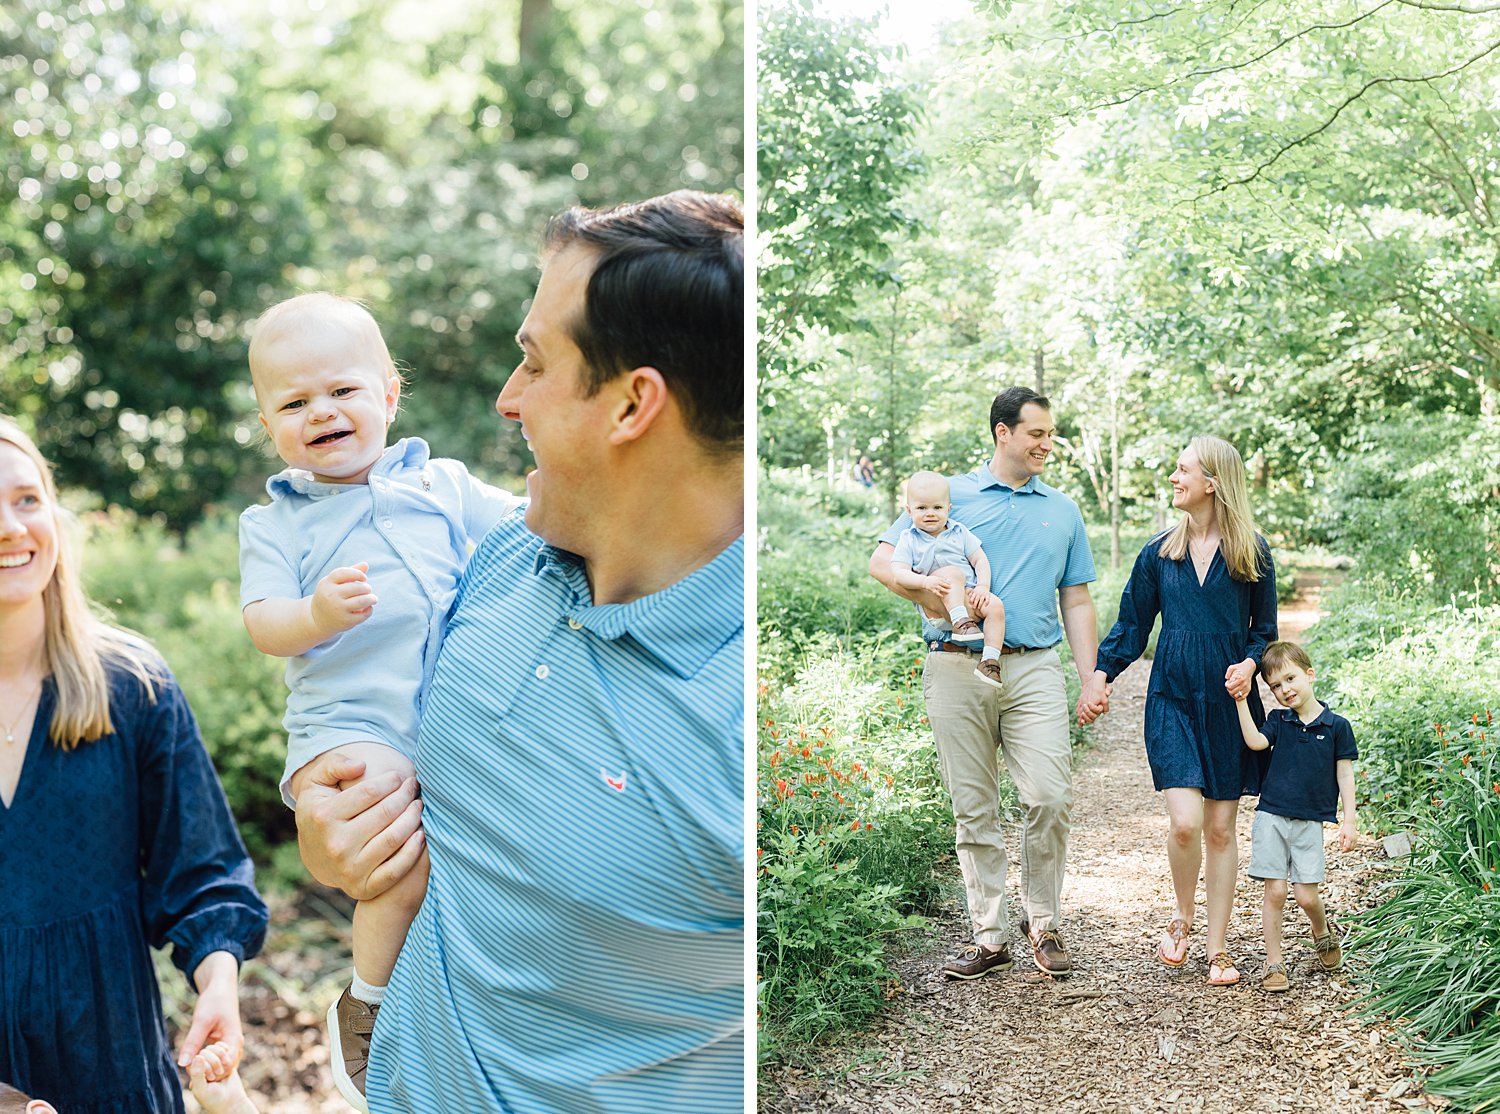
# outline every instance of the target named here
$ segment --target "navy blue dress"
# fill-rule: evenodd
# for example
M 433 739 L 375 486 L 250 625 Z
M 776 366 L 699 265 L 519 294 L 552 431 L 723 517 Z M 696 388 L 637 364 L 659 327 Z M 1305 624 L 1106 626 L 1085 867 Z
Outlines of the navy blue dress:
M 1150 540 L 1139 554 L 1121 599 L 1118 620 L 1098 652 L 1097 665 L 1111 682 L 1143 653 L 1158 613 L 1162 620 L 1148 688 L 1145 715 L 1145 745 L 1156 791 L 1177 787 L 1199 788 L 1207 799 L 1228 800 L 1259 793 L 1263 761 L 1243 743 L 1237 711 L 1223 684 L 1227 667 L 1251 657 L 1258 663 L 1266 646 L 1277 637 L 1275 578 L 1268 545 L 1258 537 L 1263 563 L 1263 577 L 1252 584 L 1231 579 L 1221 552 L 1216 552 L 1201 586 L 1190 557 L 1175 561 L 1159 556 L 1165 533 Z M 1264 712 L 1254 685 L 1247 700 L 1257 726 L 1264 721 Z
M 253 886 L 252 868 L 186 700 L 168 674 L 152 704 L 142 683 L 123 669 L 109 668 L 112 734 L 66 752 L 46 739 L 57 696 L 51 679 L 46 682 L 12 804 L 0 810 L 0 1079 L 71 1114 L 181 1114 L 184 1107 L 148 946 L 171 945 L 173 962 L 188 976 L 211 951 L 228 951 L 242 961 L 257 952 L 263 940 L 268 911 Z

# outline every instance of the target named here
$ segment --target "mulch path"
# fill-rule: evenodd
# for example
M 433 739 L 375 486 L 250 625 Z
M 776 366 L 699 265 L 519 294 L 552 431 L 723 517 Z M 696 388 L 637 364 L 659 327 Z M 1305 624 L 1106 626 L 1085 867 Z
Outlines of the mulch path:
M 1253 809 L 1241 808 L 1239 827 L 1241 873 L 1228 940 L 1244 978 L 1236 987 L 1207 987 L 1202 898 L 1187 964 L 1176 972 L 1158 963 L 1154 948 L 1173 906 L 1165 853 L 1166 819 L 1159 795 L 1153 790 L 1141 743 L 1148 661 L 1133 666 L 1115 686 L 1111 711 L 1094 727 L 1096 744 L 1076 770 L 1074 822 L 1065 890 L 1063 932 L 1077 967 L 1071 979 L 1055 981 L 1039 973 L 1017 938 L 1015 969 L 970 982 L 948 983 L 937 972 L 946 951 L 969 934 L 956 863 L 951 863 L 956 901 L 936 922 L 934 937 L 896 960 L 899 982 L 886 1013 L 869 1029 L 760 1072 L 758 1106 L 762 1114 L 805 1114 L 816 1111 L 1110 1112 L 1395 1111 L 1442 1108 L 1446 1101 L 1422 1093 L 1420 1075 L 1395 1044 L 1391 1027 L 1363 1025 L 1346 1011 L 1360 991 L 1346 972 L 1327 975 L 1311 950 L 1305 916 L 1289 900 L 1285 942 L 1293 989 L 1278 996 L 1261 991 L 1260 885 L 1244 875 Z M 1324 901 L 1337 917 L 1371 904 L 1372 883 L 1391 866 L 1368 836 L 1348 855 L 1329 845 Z M 1305 602 L 1283 610 L 1283 637 L 1292 637 L 1316 617 L 1316 605 Z M 1012 843 L 1011 910 L 1017 910 L 1014 870 L 1020 856 Z

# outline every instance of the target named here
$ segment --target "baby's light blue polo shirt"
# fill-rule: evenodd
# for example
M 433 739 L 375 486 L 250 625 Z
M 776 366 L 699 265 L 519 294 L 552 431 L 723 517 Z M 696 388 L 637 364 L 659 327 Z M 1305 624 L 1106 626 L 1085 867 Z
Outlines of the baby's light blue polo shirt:
M 271 504 L 248 507 L 240 517 L 241 606 L 271 597 L 300 598 L 311 595 L 320 579 L 336 568 L 368 562 L 368 578 L 378 600 L 368 620 L 287 661 L 288 702 L 284 722 L 289 745 L 281 792 L 290 806 L 289 779 L 306 762 L 336 746 L 361 740 L 379 740 L 414 758 L 418 719 L 456 588 L 471 549 L 498 520 L 524 503 L 516 496 L 475 479 L 459 461 L 431 458 L 425 441 L 407 437 L 386 449 L 363 484 L 320 483 L 303 470 L 287 469 L 267 480 Z
M 1011 489 L 983 466 L 949 480 L 951 513 L 977 537 L 991 565 L 991 590 L 1004 604 L 1006 621 L 1005 644 L 1020 647 L 1054 647 L 1064 635 L 1059 621 L 1057 590 L 1062 587 L 1093 582 L 1096 574 L 1081 513 L 1072 499 L 1033 476 L 1019 488 Z M 905 513 L 878 540 L 895 545 L 912 520 Z
M 401 954 L 375 1030 L 368 1080 L 370 1107 L 385 1112 L 491 1114 L 723 1114 L 744 1109 L 744 540 L 737 539 L 710 563 L 662 591 L 621 605 L 594 606 L 581 560 L 542 543 L 516 514 L 495 528 L 476 551 L 465 574 L 422 721 L 418 757 L 431 870 L 426 898 Z
M 939 534 L 931 535 L 912 523 L 900 534 L 891 560 L 905 564 L 918 574 L 927 575 L 939 568 L 951 565 L 970 569 L 965 584 L 972 588 L 976 582 L 975 571 L 967 555 L 982 547 L 977 538 L 961 524 L 951 520 Z

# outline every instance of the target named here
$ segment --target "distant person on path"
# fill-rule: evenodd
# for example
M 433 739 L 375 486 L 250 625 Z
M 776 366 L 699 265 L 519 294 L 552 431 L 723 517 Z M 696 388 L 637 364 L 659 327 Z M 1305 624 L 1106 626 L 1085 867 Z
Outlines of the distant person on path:
M 1072 960 L 1062 938 L 1060 901 L 1072 804 L 1070 737 L 1064 672 L 1055 647 L 1066 634 L 1081 680 L 1093 673 L 1097 640 L 1095 609 L 1087 587 L 1096 575 L 1082 518 L 1075 501 L 1039 480 L 1056 435 L 1048 399 L 1026 388 L 1012 386 L 995 397 L 988 417 L 994 454 L 984 466 L 950 480 L 953 514 L 978 538 L 991 563 L 989 591 L 1003 601 L 1007 632 L 1000 659 L 1003 690 L 975 676 L 975 649 L 949 641 L 931 640 L 923 672 L 924 695 L 944 781 L 951 797 L 956 821 L 956 847 L 973 925 L 973 942 L 943 967 L 946 978 L 971 979 L 1012 966 L 1005 892 L 1008 860 L 998 813 L 1001 751 L 1023 807 L 1021 882 L 1023 913 L 1020 926 L 1040 970 L 1061 978 L 1071 973 Z M 895 593 L 918 603 L 919 593 L 900 584 L 891 565 L 895 546 L 912 521 L 904 514 L 880 539 L 869 563 L 870 574 Z M 1107 709 L 1107 694 L 1099 692 L 1090 706 L 1080 704 L 1075 714 L 1094 716 Z M 984 584 L 970 591 L 971 606 L 981 602 Z
M 423 793 L 391 771 L 340 790 L 362 767 L 341 755 L 324 755 L 296 805 L 304 855 L 316 876 L 364 899 L 392 882 L 430 846 L 431 884 L 393 975 L 371 1046 L 368 1096 L 381 1114 L 501 1114 L 512 1111 L 726 1114 L 744 1108 L 744 254 L 742 209 L 732 198 L 684 191 L 604 211 L 570 210 L 549 223 L 539 285 L 517 339 L 524 356 L 494 403 L 501 416 L 519 422 L 538 465 L 528 478 L 529 506 L 492 529 L 468 562 L 422 716 L 417 766 Z
M 447 619 L 470 549 L 522 500 L 472 477 L 458 461 L 431 458 L 426 442 L 411 437 L 386 448 L 387 432 L 397 412 L 402 383 L 374 318 L 358 303 L 324 292 L 290 298 L 268 309 L 255 323 L 248 357 L 261 421 L 286 468 L 267 482 L 270 504 L 248 507 L 240 521 L 241 604 L 245 624 L 258 650 L 288 659 L 287 757 L 281 781 L 282 796 L 293 807 L 313 759 L 331 752 L 365 763 L 366 778 L 388 770 L 404 779 L 412 776 L 418 723 Z M 426 858 L 397 885 L 355 907 L 353 922 L 354 979 L 328 1012 L 332 1074 L 339 1093 L 362 1111 L 368 1041 L 397 956 L 425 892 Z
M 867 456 L 862 453 L 852 470 L 853 478 L 862 486 L 866 488 L 872 487 L 874 482 L 873 461 Z
M 1177 525 L 1150 540 L 1139 554 L 1121 598 L 1117 622 L 1098 651 L 1098 667 L 1085 686 L 1082 703 L 1096 708 L 1117 676 L 1143 653 L 1158 614 L 1163 622 L 1151 670 L 1145 710 L 1145 745 L 1156 791 L 1164 793 L 1169 817 L 1168 856 L 1177 908 L 1157 946 L 1160 962 L 1174 968 L 1184 965 L 1195 915 L 1197 879 L 1204 866 L 1207 914 L 1208 982 L 1228 986 L 1241 978 L 1225 943 L 1238 869 L 1235 823 L 1239 797 L 1260 791 L 1259 763 L 1242 744 L 1235 701 L 1244 698 L 1256 724 L 1265 718 L 1253 680 L 1262 654 L 1277 632 L 1274 570 L 1267 542 L 1254 531 L 1242 459 L 1232 445 L 1216 437 L 1199 436 L 1182 452 L 1170 477 L 1173 506 L 1183 513 Z
M 238 996 L 239 966 L 261 948 L 268 911 L 253 887 L 253 871 L 189 706 L 165 664 L 145 640 L 99 620 L 84 592 L 77 557 L 48 463 L 15 423 L 0 416 L 0 1080 L 68 1114 L 183 1114 L 178 1072 L 209 1042 L 223 1041 L 231 1069 L 243 1045 Z M 169 1045 L 151 949 L 170 946 L 172 960 L 199 993 L 175 1063 Z
M 982 648 L 982 656 L 974 671 L 980 680 L 996 688 L 1004 687 L 999 660 L 1004 641 L 1004 608 L 999 599 L 987 590 L 992 580 L 989 563 L 976 536 L 949 516 L 949 481 L 934 471 L 915 472 L 906 485 L 906 513 L 912 525 L 900 535 L 891 558 L 891 570 L 898 585 L 919 594 L 918 611 L 923 617 L 923 641 L 950 641 L 969 649 Z M 978 587 L 979 605 L 970 607 L 967 594 Z
M 1314 668 L 1305 650 L 1294 642 L 1274 641 L 1265 648 L 1260 663 L 1261 673 L 1281 707 L 1270 712 L 1258 729 L 1244 697 L 1235 702 L 1245 745 L 1256 751 L 1271 751 L 1252 831 L 1252 852 L 1248 875 L 1265 883 L 1262 914 L 1266 961 L 1261 987 L 1273 993 L 1289 990 L 1289 977 L 1283 958 L 1283 917 L 1290 880 L 1297 904 L 1309 918 L 1314 949 L 1324 970 L 1336 970 L 1343 960 L 1340 942 L 1323 906 L 1318 889 L 1326 870 L 1322 824 L 1336 822 L 1339 799 L 1344 807 L 1339 839 L 1341 851 L 1353 851 L 1359 838 L 1353 767 L 1358 752 L 1351 725 L 1314 696 Z

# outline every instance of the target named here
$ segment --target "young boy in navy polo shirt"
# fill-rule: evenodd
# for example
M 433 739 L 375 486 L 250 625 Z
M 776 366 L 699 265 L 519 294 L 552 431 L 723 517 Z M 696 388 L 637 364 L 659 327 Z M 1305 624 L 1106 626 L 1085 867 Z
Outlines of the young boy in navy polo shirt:
M 1297 903 L 1310 919 L 1314 948 L 1323 967 L 1331 972 L 1341 966 L 1342 950 L 1318 894 L 1325 870 L 1322 824 L 1337 821 L 1336 805 L 1342 798 L 1343 816 L 1339 831 L 1340 850 L 1351 851 L 1357 843 L 1358 829 L 1352 761 L 1359 756 L 1350 723 L 1316 699 L 1313 690 L 1314 668 L 1304 648 L 1292 642 L 1275 641 L 1264 650 L 1259 671 L 1282 707 L 1271 711 L 1262 727 L 1256 728 L 1244 698 L 1236 702 L 1245 743 L 1250 749 L 1271 751 L 1252 832 L 1252 852 L 1248 875 L 1264 881 L 1263 920 L 1266 964 L 1261 986 L 1269 992 L 1285 992 L 1290 985 L 1282 953 L 1283 913 L 1289 880 Z

